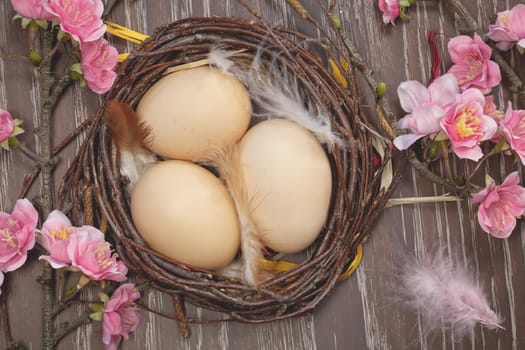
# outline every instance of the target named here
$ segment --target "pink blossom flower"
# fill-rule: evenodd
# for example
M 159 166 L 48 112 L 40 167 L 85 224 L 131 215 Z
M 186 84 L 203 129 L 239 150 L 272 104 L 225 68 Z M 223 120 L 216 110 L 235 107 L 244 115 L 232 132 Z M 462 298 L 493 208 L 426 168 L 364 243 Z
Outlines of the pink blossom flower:
M 109 243 L 104 240 L 104 234 L 95 228 L 90 226 L 82 226 L 76 230 L 69 238 L 69 243 L 67 248 L 67 252 L 73 266 L 79 270 L 90 279 L 95 280 L 105 280 L 122 281 L 126 280 L 127 268 L 121 261 L 117 261 L 117 257 L 112 251 Z
M 479 160 L 483 155 L 479 142 L 491 139 L 497 130 L 497 123 L 490 117 L 484 114 L 485 98 L 483 94 L 477 89 L 468 89 L 458 96 L 457 102 L 448 110 L 441 122 L 441 126 L 450 140 L 453 150 L 459 158 L 464 158 L 471 159 L 475 161 Z
M 8 139 L 12 136 L 13 132 L 14 132 L 15 126 L 14 120 L 10 113 L 2 109 L 0 109 L 0 142 L 2 142 Z
M 104 35 L 106 28 L 101 18 L 104 7 L 102 0 L 49 0 L 48 4 L 44 4 L 45 9 L 59 19 L 61 30 L 70 34 L 74 39 L 80 43 L 95 41 L 99 39 Z
M 103 341 L 106 350 L 116 350 L 123 338 L 127 340 L 129 333 L 133 332 L 137 329 L 139 322 L 139 315 L 134 301 L 140 298 L 140 294 L 133 284 L 124 284 L 115 290 L 111 298 L 106 303 L 104 308 L 102 321 L 103 337 Z
M 383 20 L 384 24 L 388 24 L 389 23 L 394 24 L 395 21 L 400 14 L 400 8 L 399 1 L 397 0 L 379 0 L 378 4 L 379 8 L 383 14 Z
M 82 69 L 85 79 L 90 89 L 99 94 L 102 94 L 108 91 L 111 87 L 116 77 L 116 74 L 113 70 L 117 64 L 118 56 L 117 50 L 108 43 L 105 39 L 100 39 L 94 42 L 84 43 L 81 45 Z
M 501 50 L 508 50 L 517 43 L 520 47 L 525 48 L 525 4 L 518 4 L 509 10 L 498 13 L 495 24 L 489 26 L 489 31 L 486 35 L 496 43 L 496 47 Z
M 455 64 L 448 71 L 455 75 L 461 90 L 465 90 L 471 87 L 480 89 L 484 94 L 489 93 L 493 87 L 499 84 L 501 80 L 501 75 L 499 67 L 496 63 L 490 60 L 492 50 L 476 33 L 473 38 L 463 35 L 452 38 L 449 42 L 448 46 L 448 50 L 452 60 Z
M 67 249 L 69 242 L 69 237 L 73 234 L 74 230 L 69 219 L 61 212 L 57 210 L 50 213 L 47 219 L 44 223 L 41 230 L 41 234 L 37 236 L 37 242 L 48 251 L 51 255 L 43 255 L 39 257 L 39 259 L 48 261 L 52 267 L 56 269 L 64 267 L 72 263 L 68 255 Z
M 455 98 L 459 91 L 456 78 L 451 74 L 445 74 L 432 82 L 427 88 L 418 81 L 406 81 L 400 84 L 398 88 L 398 94 L 402 109 L 409 113 L 397 122 L 399 128 L 409 129 L 410 133 L 396 137 L 394 141 L 395 146 L 401 150 L 407 149 L 411 145 L 419 139 L 427 135 L 440 131 L 440 120 L 445 114 L 448 107 L 455 102 Z
M 503 120 L 501 125 L 505 138 L 511 149 L 515 151 L 520 158 L 523 165 L 525 165 L 525 110 L 512 110 L 512 105 L 509 101 L 509 105 L 507 109 Z
M 13 271 L 21 267 L 25 262 L 27 258 L 27 251 L 33 248 L 35 243 L 35 230 L 38 219 L 38 213 L 31 203 L 26 199 L 19 199 L 16 203 L 11 215 L 0 211 L 0 271 L 5 272 Z
M 486 188 L 474 195 L 472 199 L 472 204 L 480 203 L 478 211 L 478 221 L 483 230 L 495 237 L 500 238 L 506 238 L 511 234 L 516 225 L 516 217 L 523 215 L 525 211 L 525 188 L 519 185 L 520 180 L 517 172 L 510 173 L 501 185 L 496 185 L 492 179 Z
M 44 8 L 44 4 L 48 2 L 48 0 L 11 0 L 11 4 L 17 13 L 24 17 L 30 18 L 34 20 L 51 20 L 55 17 Z

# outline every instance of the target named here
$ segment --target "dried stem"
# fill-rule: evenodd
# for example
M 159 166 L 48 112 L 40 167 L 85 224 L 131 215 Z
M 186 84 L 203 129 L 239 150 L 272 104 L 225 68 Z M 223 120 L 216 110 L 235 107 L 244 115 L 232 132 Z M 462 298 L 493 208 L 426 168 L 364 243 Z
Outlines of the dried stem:
M 54 345 L 57 345 L 58 343 L 61 339 L 81 326 L 89 324 L 92 321 L 89 317 L 89 313 L 85 311 L 82 315 L 71 322 L 66 322 L 62 324 L 62 325 L 54 337 Z

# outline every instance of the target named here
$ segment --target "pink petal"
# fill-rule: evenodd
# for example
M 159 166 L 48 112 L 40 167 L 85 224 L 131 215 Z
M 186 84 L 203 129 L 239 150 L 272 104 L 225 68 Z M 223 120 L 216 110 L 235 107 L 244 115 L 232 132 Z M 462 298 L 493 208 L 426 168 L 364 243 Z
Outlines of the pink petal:
M 492 52 L 492 49 L 485 43 L 477 33 L 474 33 L 473 43 L 474 41 L 474 43 L 478 48 L 482 56 L 485 60 L 489 60 L 491 56 Z
M 26 254 L 18 255 L 20 254 L 15 255 L 13 259 L 8 262 L 7 267 L 2 271 L 5 272 L 10 272 L 16 270 L 22 266 L 23 266 L 27 259 L 27 252 Z
M 396 137 L 393 142 L 397 149 L 401 150 L 405 150 L 407 149 L 414 143 L 418 140 L 427 135 L 415 134 L 405 134 Z
M 515 171 L 511 173 L 506 177 L 501 186 L 514 186 L 519 185 L 520 181 L 520 177 L 518 172 L 516 171 Z
M 501 81 L 501 74 L 499 66 L 494 62 L 489 60 L 488 62 L 487 60 L 487 73 L 488 77 L 487 86 L 492 87 L 497 86 Z
M 440 119 L 444 116 L 445 112 L 442 108 L 436 105 L 428 105 L 430 106 L 418 107 L 414 110 L 413 117 L 413 124 L 410 129 L 414 132 L 420 134 L 426 135 L 440 131 Z
M 418 81 L 413 80 L 409 81 L 402 82 L 399 86 L 397 90 L 401 105 L 401 106 L 406 112 L 411 113 L 415 107 L 420 105 L 430 100 L 430 96 L 426 88 Z
M 481 140 L 483 141 L 488 140 L 489 140 L 496 134 L 498 127 L 498 126 L 495 120 L 488 116 L 484 115 L 481 117 L 482 123 L 483 123 L 485 132 Z
M 518 4 L 511 9 L 509 15 L 507 25 L 510 31 L 514 32 L 517 36 L 521 38 L 525 37 L 525 5 L 521 4 Z
M 455 101 L 456 94 L 459 94 L 459 88 L 458 83 L 456 77 L 452 74 L 444 74 L 432 82 L 428 88 L 428 89 L 432 103 L 436 104 L 439 106 L 444 107 L 449 104 Z
M 36 227 L 38 220 L 38 213 L 30 201 L 26 199 L 18 199 L 13 210 L 12 215 L 24 225 L 34 230 Z
M 456 155 L 460 158 L 466 159 L 470 159 L 476 161 L 483 157 L 483 153 L 480 147 L 479 146 L 476 146 L 472 147 L 453 147 L 453 150 Z
M 53 269 L 59 269 L 68 266 L 68 264 L 65 264 L 52 258 L 51 256 L 42 255 L 37 259 L 48 261 Z
M 468 36 L 464 35 L 460 35 L 452 38 L 448 44 L 448 50 L 451 58 L 454 63 L 459 63 L 463 62 L 465 55 L 473 51 L 473 39 Z
M 49 234 L 54 231 L 60 231 L 63 227 L 72 227 L 70 220 L 62 212 L 58 210 L 53 210 L 48 216 L 42 227 L 42 232 Z

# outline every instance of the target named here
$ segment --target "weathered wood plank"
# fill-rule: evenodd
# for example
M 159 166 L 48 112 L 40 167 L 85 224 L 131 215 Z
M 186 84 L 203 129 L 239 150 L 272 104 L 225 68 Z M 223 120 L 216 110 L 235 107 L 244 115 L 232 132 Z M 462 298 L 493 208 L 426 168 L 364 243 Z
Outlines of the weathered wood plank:
M 347 281 L 339 284 L 314 313 L 300 318 L 263 325 L 248 325 L 228 322 L 191 325 L 192 335 L 190 339 L 181 339 L 176 322 L 151 313 L 141 312 L 142 323 L 138 331 L 124 344 L 123 349 L 347 349 L 519 349 L 525 346 L 525 316 L 520 312 L 525 306 L 525 230 L 522 226 L 508 241 L 494 240 L 479 230 L 475 217 L 475 209 L 467 203 L 396 207 L 386 210 L 365 246 L 364 260 L 357 273 Z M 392 296 L 396 286 L 396 262 L 407 252 L 418 254 L 437 247 L 458 254 L 460 261 L 471 266 L 478 281 L 486 287 L 494 306 L 505 318 L 505 331 L 489 331 L 479 328 L 462 339 L 448 330 L 431 336 L 424 335 L 419 320 L 411 314 Z M 427 80 L 430 67 L 429 51 L 425 42 L 425 31 L 432 29 L 454 36 L 461 27 L 452 17 L 446 4 L 438 1 L 421 1 L 410 12 L 412 20 L 393 27 L 383 25 L 375 0 L 340 1 L 338 5 L 345 29 L 358 45 L 365 59 L 376 72 L 376 76 L 387 84 L 389 97 L 397 111 L 401 111 L 395 95 L 395 89 L 399 82 L 408 79 Z M 149 34 L 158 25 L 189 16 L 227 15 L 250 17 L 236 1 L 189 0 L 169 1 L 125 0 L 117 5 L 110 19 Z M 23 340 L 32 349 L 41 349 L 41 302 L 40 289 L 36 281 L 41 269 L 35 255 L 31 253 L 31 262 L 20 271 L 9 275 L 9 305 L 14 336 Z M 32 125 L 38 118 L 40 100 L 37 75 L 28 63 L 0 57 L 0 107 L 9 109 L 15 117 L 26 119 L 24 141 L 33 147 Z M 86 90 L 74 86 L 63 98 L 55 114 L 54 138 L 57 143 L 72 129 L 97 109 L 102 100 Z M 0 152 L 0 210 L 10 210 L 20 190 L 20 179 L 31 169 L 32 163 L 17 152 Z M 11 19 L 14 13 L 8 0 L 0 3 L 0 54 L 25 54 L 28 39 Z M 289 9 L 284 0 L 252 0 L 254 7 L 273 24 L 287 25 L 314 35 L 319 33 Z M 442 189 L 421 178 L 408 166 L 403 169 L 404 179 L 396 193 L 398 197 L 441 194 Z M 94 324 L 71 335 L 62 342 L 60 349 L 102 349 L 100 324 Z M 494 17 L 495 13 L 516 4 L 517 0 L 465 1 L 476 19 L 486 26 Z M 171 298 L 154 291 L 147 291 L 142 299 L 149 307 L 168 313 L 173 312 Z M 63 173 L 81 140 L 77 140 L 68 149 L 57 170 L 57 175 Z M 502 177 L 503 160 L 490 161 L 487 168 L 494 177 Z M 189 306 L 187 313 L 207 319 L 220 317 L 214 313 Z M 304 0 L 305 5 L 316 17 L 322 16 L 314 0 Z M 134 45 L 111 38 L 121 51 L 132 49 Z M 502 107 L 508 95 L 498 89 L 495 96 Z M 63 320 L 79 312 L 73 308 Z M 441 46 L 445 48 L 447 40 L 442 35 Z M 0 349 L 6 345 L 2 335 L 0 339 Z M 87 293 L 83 297 L 89 300 L 96 297 Z

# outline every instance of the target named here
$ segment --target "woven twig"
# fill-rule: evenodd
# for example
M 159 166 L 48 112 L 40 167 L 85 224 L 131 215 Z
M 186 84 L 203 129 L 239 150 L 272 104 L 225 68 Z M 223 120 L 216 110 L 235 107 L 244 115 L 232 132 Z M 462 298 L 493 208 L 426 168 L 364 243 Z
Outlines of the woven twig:
M 312 310 L 330 291 L 347 263 L 354 257 L 358 245 L 363 242 L 393 190 L 393 183 L 381 190 L 381 173 L 389 158 L 385 159 L 378 168 L 373 165 L 374 152 L 372 138 L 380 134 L 385 141 L 392 138 L 378 127 L 386 119 L 364 115 L 361 105 L 362 98 L 357 93 L 356 71 L 351 68 L 346 77 L 350 83 L 350 90 L 344 89 L 333 77 L 318 58 L 322 51 L 313 54 L 293 40 L 303 36 L 295 36 L 291 30 L 270 30 L 268 26 L 245 20 L 213 17 L 185 19 L 159 28 L 121 66 L 117 79 L 107 99 L 117 99 L 135 108 L 144 93 L 159 79 L 166 68 L 205 59 L 211 47 L 218 45 L 228 50 L 241 51 L 233 59 L 244 65 L 251 61 L 260 49 L 263 65 L 276 64 L 296 77 L 300 88 L 308 98 L 331 118 L 332 128 L 342 136 L 348 144 L 344 147 L 336 147 L 328 153 L 332 168 L 334 188 L 329 218 L 318 240 L 313 244 L 310 257 L 291 270 L 275 276 L 256 288 L 245 285 L 239 280 L 223 276 L 211 271 L 201 271 L 188 268 L 152 251 L 137 232 L 130 217 L 130 208 L 110 135 L 102 121 L 104 108 L 100 109 L 76 158 L 67 173 L 60 193 L 62 201 L 74 203 L 72 212 L 73 220 L 80 220 L 85 203 L 77 190 L 86 186 L 95 186 L 95 215 L 103 215 L 107 222 L 117 250 L 130 269 L 154 287 L 198 306 L 229 314 L 228 319 L 252 323 L 259 323 L 301 315 Z M 385 154 L 391 155 L 391 144 L 387 142 Z M 333 55 L 334 50 L 326 53 L 336 60 L 342 59 Z

